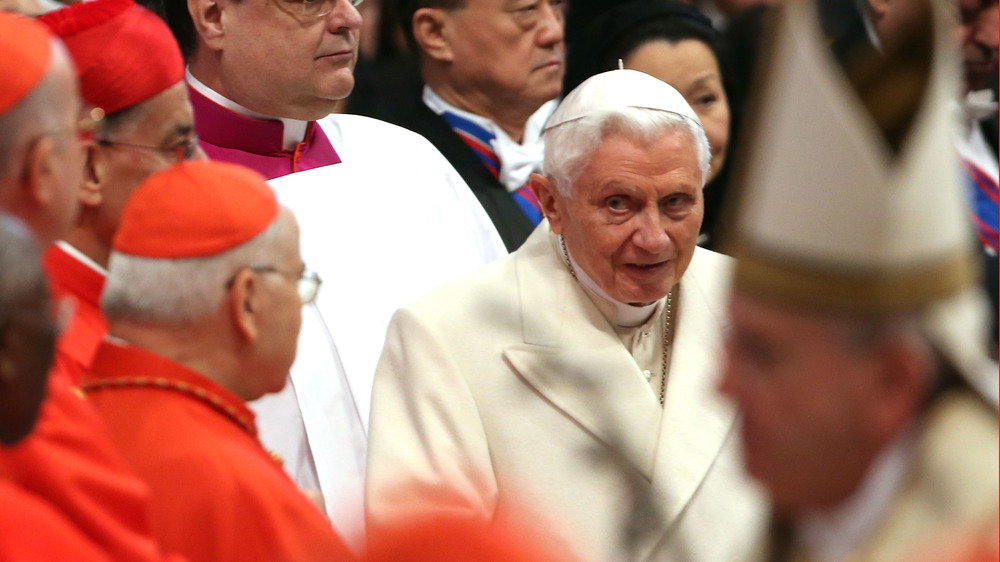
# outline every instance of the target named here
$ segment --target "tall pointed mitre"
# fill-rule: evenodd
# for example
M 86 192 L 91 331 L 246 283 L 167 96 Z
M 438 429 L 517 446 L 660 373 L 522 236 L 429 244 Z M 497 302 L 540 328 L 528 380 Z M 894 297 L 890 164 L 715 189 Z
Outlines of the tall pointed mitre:
M 738 259 L 734 288 L 790 305 L 819 310 L 875 315 L 917 313 L 934 346 L 983 391 L 996 400 L 996 365 L 985 358 L 985 307 L 976 289 L 976 254 L 960 181 L 959 162 L 953 146 L 953 103 L 959 87 L 959 65 L 949 41 L 948 21 L 942 6 L 931 4 L 933 16 L 923 37 L 927 47 L 921 72 L 909 72 L 898 65 L 884 64 L 875 80 L 886 87 L 863 93 L 834 59 L 821 30 L 813 2 L 791 0 L 780 10 L 766 62 L 751 126 L 743 141 L 747 151 L 739 162 L 725 241 L 729 253 Z M 912 109 L 899 125 L 907 104 Z

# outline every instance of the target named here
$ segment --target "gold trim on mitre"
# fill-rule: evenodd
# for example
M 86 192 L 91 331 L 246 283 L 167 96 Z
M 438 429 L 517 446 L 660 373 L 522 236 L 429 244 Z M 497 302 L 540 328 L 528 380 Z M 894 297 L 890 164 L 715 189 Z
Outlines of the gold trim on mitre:
M 738 260 L 733 283 L 742 291 L 764 298 L 815 309 L 876 315 L 918 310 L 930 303 L 951 297 L 965 290 L 975 282 L 977 273 L 970 253 L 966 252 L 945 258 L 926 266 L 909 268 L 899 271 L 863 271 L 833 270 L 823 264 L 796 262 L 785 257 L 766 256 L 762 252 L 736 247 L 731 255 Z
M 885 78 L 893 86 L 862 98 L 833 56 L 822 33 L 814 2 L 788 0 L 778 11 L 769 51 L 758 67 L 764 72 L 752 122 L 741 141 L 744 152 L 736 161 L 723 242 L 725 251 L 738 259 L 733 286 L 783 301 L 794 301 L 801 305 L 871 313 L 915 310 L 969 288 L 975 283 L 977 263 L 971 247 L 973 238 L 960 182 L 961 172 L 953 142 L 954 122 L 953 110 L 959 83 L 959 68 L 944 7 L 933 2 L 933 49 L 921 71 L 923 79 L 886 71 Z M 894 91 L 913 105 L 904 127 L 899 127 L 898 108 L 884 102 L 882 91 Z M 903 136 L 898 142 L 890 142 L 886 124 Z M 895 111 L 884 120 L 878 111 Z

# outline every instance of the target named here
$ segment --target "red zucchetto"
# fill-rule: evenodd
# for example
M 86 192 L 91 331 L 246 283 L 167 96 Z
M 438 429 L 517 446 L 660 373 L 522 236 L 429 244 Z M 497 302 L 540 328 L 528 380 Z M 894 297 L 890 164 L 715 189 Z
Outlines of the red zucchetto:
M 102 109 L 108 114 L 135 105 L 152 97 L 182 80 L 184 75 L 184 62 L 177 43 L 167 25 L 155 14 L 129 0 L 95 0 L 75 4 L 46 14 L 38 18 L 63 40 L 72 56 L 78 71 L 84 101 Z
M 278 216 L 278 202 L 263 177 L 256 172 L 238 165 L 211 161 L 191 161 L 177 164 L 150 176 L 133 193 L 124 207 L 112 246 L 114 251 L 127 255 L 160 259 L 172 259 L 206 257 L 222 253 L 248 241 L 265 230 Z
M 50 66 L 51 50 L 51 35 L 41 24 L 22 16 L 6 12 L 0 12 L 0 78 L 0 115 L 15 106 L 31 91 L 37 86 Z

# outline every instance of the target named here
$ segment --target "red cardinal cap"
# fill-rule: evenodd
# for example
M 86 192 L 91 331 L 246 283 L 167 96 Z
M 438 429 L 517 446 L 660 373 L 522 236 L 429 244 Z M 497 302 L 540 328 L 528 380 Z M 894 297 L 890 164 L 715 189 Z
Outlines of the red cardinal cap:
M 127 255 L 160 259 L 181 259 L 213 256 L 239 246 L 264 231 L 276 219 L 279 207 L 273 192 L 262 175 L 239 165 L 209 161 L 190 161 L 176 164 L 150 176 L 135 190 L 123 208 L 118 229 L 113 239 L 112 250 Z
M 102 109 L 108 114 L 143 102 L 182 80 L 184 75 L 184 62 L 176 41 L 166 24 L 152 12 L 130 0 L 94 0 L 75 4 L 46 14 L 39 17 L 66 45 L 76 65 L 81 85 L 81 95 L 84 101 Z
M 1 116 L 27 96 L 40 82 L 49 68 L 51 55 L 51 42 L 52 36 L 44 26 L 28 18 L 8 12 L 0 12 L 0 78 L 0 114 Z

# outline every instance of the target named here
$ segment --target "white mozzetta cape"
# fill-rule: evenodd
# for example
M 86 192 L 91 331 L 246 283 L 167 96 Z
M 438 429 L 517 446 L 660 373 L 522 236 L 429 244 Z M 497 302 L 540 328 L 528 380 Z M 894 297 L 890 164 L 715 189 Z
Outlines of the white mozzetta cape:
M 680 283 L 672 360 L 663 408 L 633 358 L 578 282 L 569 275 L 546 222 L 542 223 L 520 249 L 505 259 L 423 297 L 395 314 L 377 371 L 373 398 L 366 506 L 372 533 L 403 517 L 447 513 L 533 526 L 576 560 L 624 560 L 733 561 L 743 559 L 765 535 L 764 500 L 744 476 L 737 448 L 736 411 L 715 392 L 732 259 L 698 248 Z

